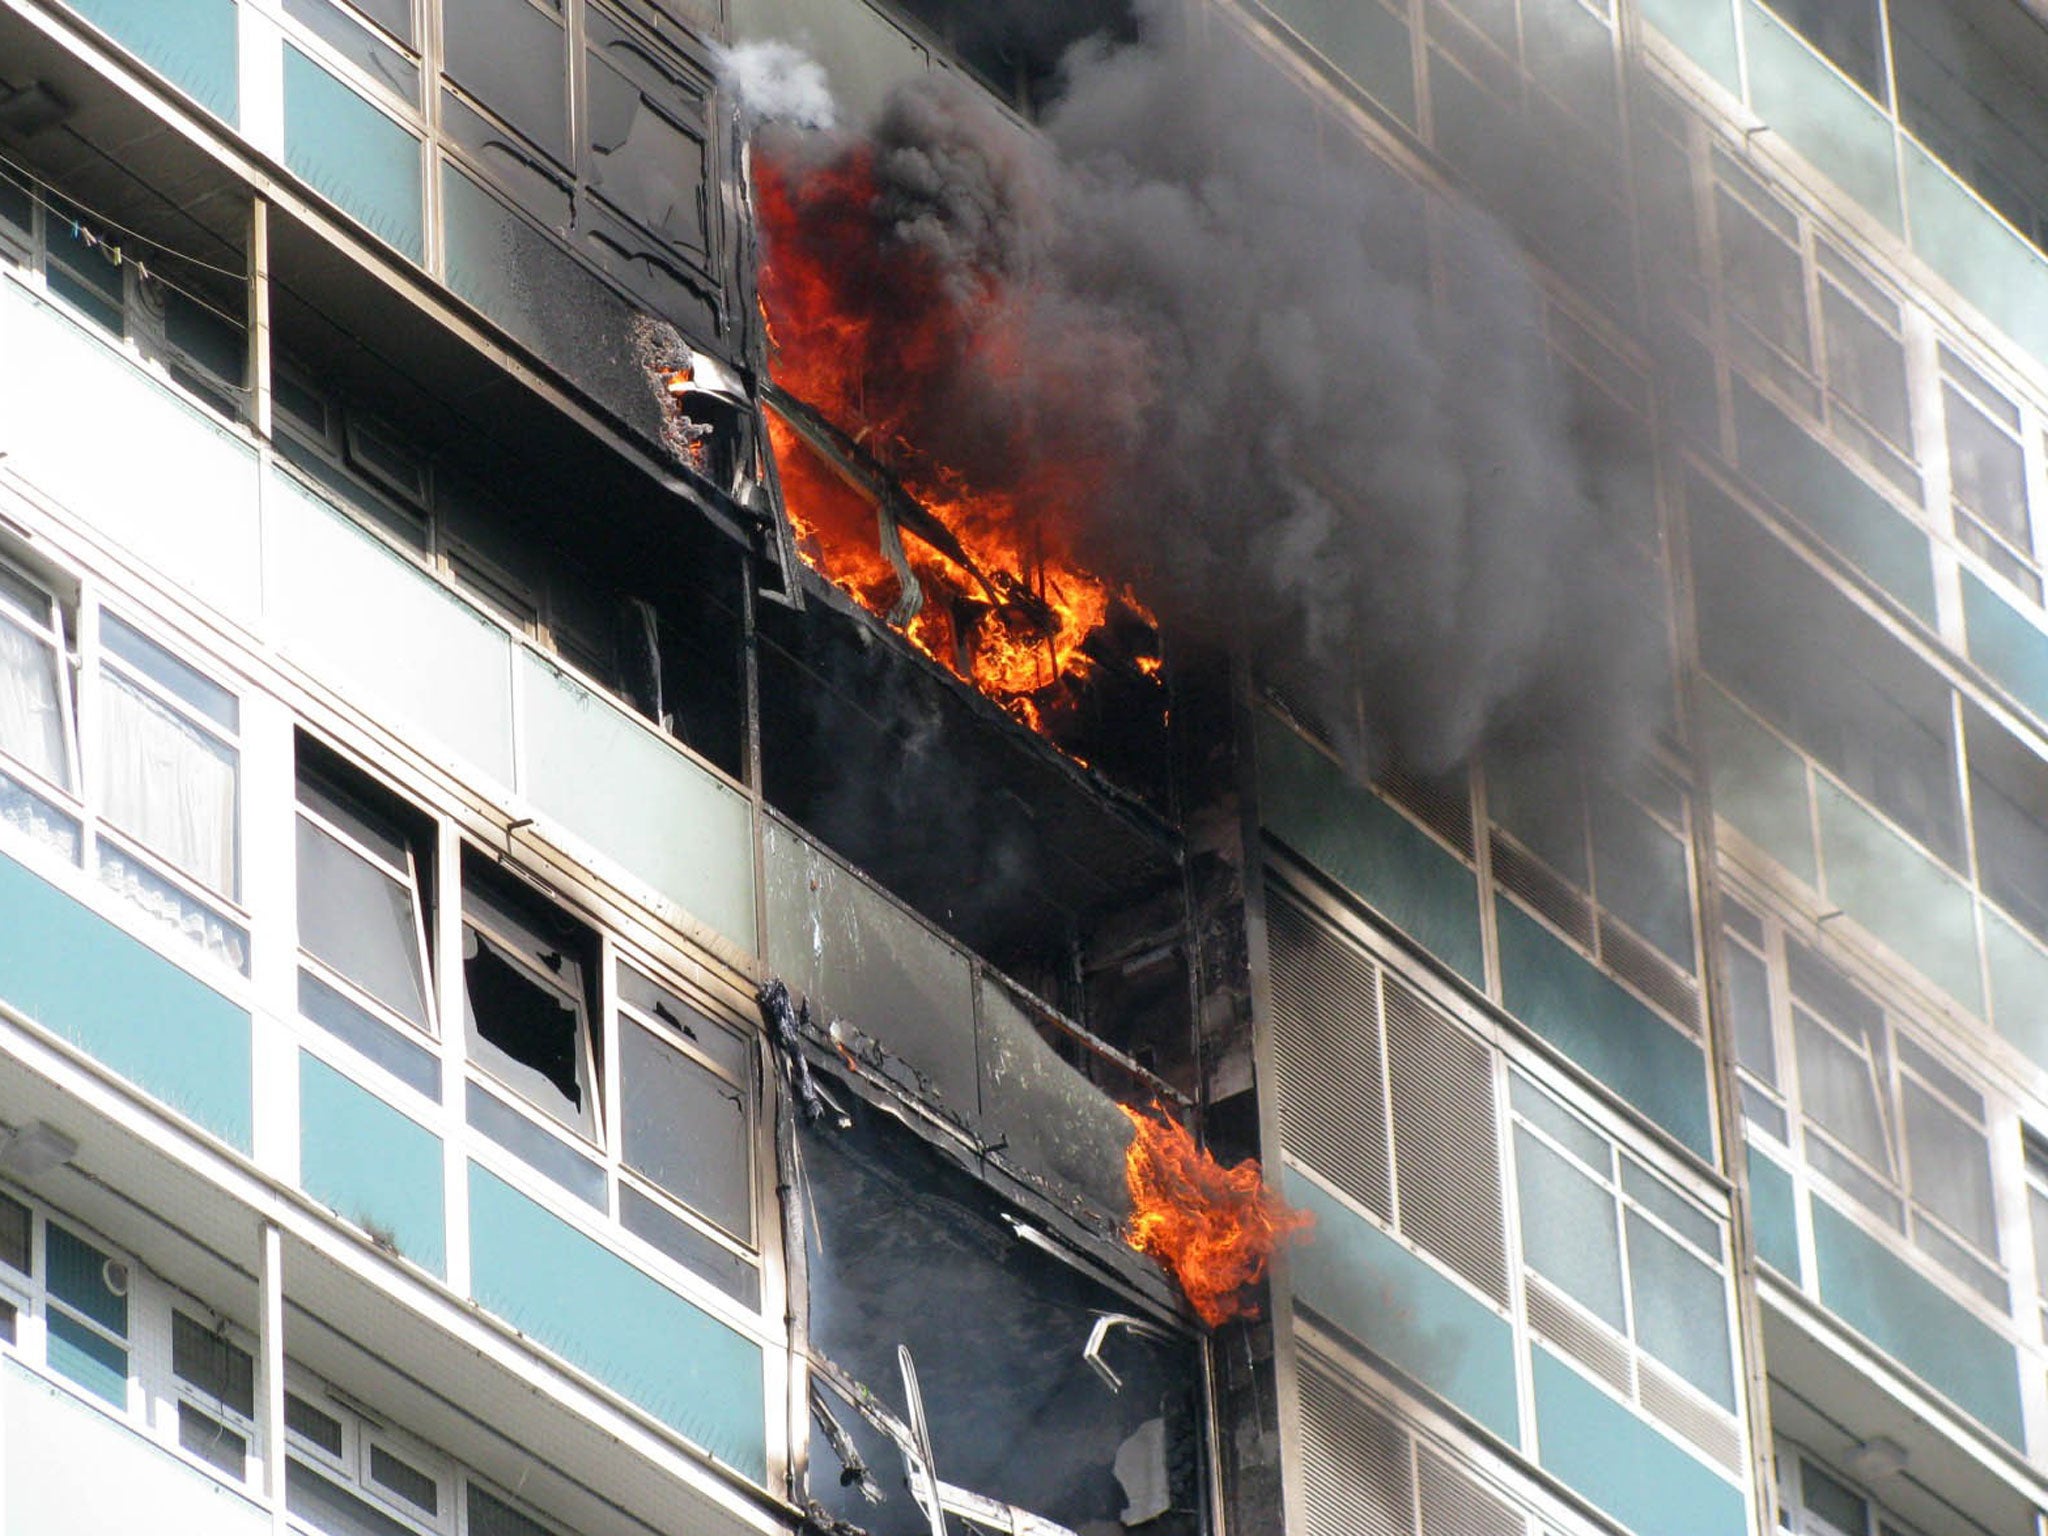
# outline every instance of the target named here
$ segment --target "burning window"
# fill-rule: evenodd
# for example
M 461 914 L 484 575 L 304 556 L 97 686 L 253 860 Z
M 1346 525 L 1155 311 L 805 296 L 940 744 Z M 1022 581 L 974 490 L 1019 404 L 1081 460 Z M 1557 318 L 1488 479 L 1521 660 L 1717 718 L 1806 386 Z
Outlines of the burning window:
M 867 1387 L 889 1418 L 911 1422 L 906 1374 L 917 1381 L 934 1475 L 947 1488 L 1016 1507 L 1077 1532 L 1143 1528 L 1160 1536 L 1192 1536 L 1204 1529 L 1198 1357 L 1193 1339 L 1153 1322 L 1099 1324 L 1137 1311 L 1132 1301 L 1054 1257 L 1048 1242 L 1002 1208 L 975 1180 L 944 1164 L 911 1135 L 856 1101 L 851 1130 L 820 1130 L 802 1148 L 818 1227 L 809 1260 L 812 1344 L 846 1382 Z M 839 1396 L 825 1390 L 811 1454 L 811 1493 L 832 1513 L 878 1536 L 928 1536 L 934 1525 L 911 1497 L 899 1444 Z M 841 1483 L 834 1433 L 857 1457 L 881 1503 L 868 1502 L 857 1476 Z M 898 1347 L 907 1349 L 915 1370 L 904 1371 Z
M 1060 537 L 1059 510 L 1082 495 L 1094 471 L 1087 444 L 1037 443 L 1026 426 L 995 454 L 1011 462 L 1001 491 L 987 491 L 950 461 L 963 456 L 919 441 L 933 403 L 920 395 L 963 360 L 999 379 L 1002 344 L 976 334 L 934 263 L 876 237 L 871 161 L 858 153 L 798 178 L 767 157 L 758 158 L 759 212 L 770 255 L 759 280 L 775 385 L 768 432 L 800 551 L 814 568 L 931 657 L 1032 727 L 1064 741 L 1064 723 L 1086 710 L 1084 696 L 1104 668 L 1150 679 L 1159 671 L 1158 642 L 1152 616 L 1133 594 L 1075 562 Z M 880 315 L 877 294 L 902 288 L 921 300 Z

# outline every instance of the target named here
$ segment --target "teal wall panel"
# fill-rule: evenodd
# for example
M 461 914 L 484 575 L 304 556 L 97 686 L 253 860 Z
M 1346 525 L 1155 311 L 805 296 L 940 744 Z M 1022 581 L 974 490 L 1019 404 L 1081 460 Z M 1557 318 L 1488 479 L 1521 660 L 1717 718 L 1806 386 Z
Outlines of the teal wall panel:
M 1261 820 L 1266 829 L 1331 878 L 1347 888 L 1477 986 L 1485 982 L 1476 876 L 1436 843 L 1344 773 L 1341 768 L 1279 722 L 1261 712 L 1258 727 Z
M 1704 1158 L 1712 1157 L 1711 1114 L 1707 1095 L 1705 1062 L 1700 1048 L 1507 899 L 1496 900 L 1503 1001 L 1510 1012 Z
M 238 84 L 237 9 L 233 0 L 67 0 L 71 7 L 208 110 L 232 125 L 238 119 Z
M 1731 93 L 1741 92 L 1740 59 L 1736 17 L 1730 0 L 1642 0 L 1642 16 Z
M 1540 1463 L 1574 1490 L 1642 1536 L 1742 1536 L 1748 1529 L 1746 1503 L 1739 1490 L 1541 1344 L 1531 1346 Z
M 439 1138 L 312 1054 L 300 1052 L 300 1183 L 309 1193 L 355 1224 L 389 1236 L 400 1253 L 434 1274 L 445 1275 L 445 1217 L 442 1143 Z
M 1265 0 L 1266 7 L 1382 107 L 1412 129 L 1416 123 L 1415 87 L 1408 25 L 1374 0 Z
M 1983 910 L 1986 927 L 1986 948 L 1991 990 L 1991 1016 L 1998 1033 L 2025 1052 L 2038 1066 L 2048 1069 L 2048 951 L 1987 905 Z
M 762 1349 L 475 1164 L 470 1165 L 472 1293 L 476 1300 L 548 1348 L 642 1406 L 713 1455 L 757 1482 L 766 1477 L 766 1415 Z
M 1751 1145 L 1745 1147 L 1753 1236 L 1759 1258 L 1796 1283 L 1802 1282 L 1796 1221 L 1796 1195 L 1790 1174 L 1768 1155 Z
M 1508 1321 L 1305 1178 L 1289 1169 L 1284 1180 L 1288 1200 L 1316 1216 L 1316 1227 L 1308 1239 L 1290 1250 L 1295 1299 L 1442 1397 L 1509 1444 L 1519 1443 L 1514 1345 Z
M 1918 146 L 1908 141 L 1904 146 L 1906 198 L 1911 214 L 1912 248 L 1991 321 L 2042 361 L 2048 361 L 2048 259 L 1988 208 L 1956 176 Z
M 1825 447 L 1738 377 L 1733 386 L 1734 411 L 1744 471 L 1791 514 L 1932 628 L 1936 622 L 1930 547 L 1926 536 L 1884 497 Z
M 69 1040 L 139 1087 L 245 1153 L 252 1149 L 252 1060 L 250 1015 L 230 1001 L 10 858 L 0 860 L 0 996 L 20 1011 Z
M 1802 155 L 1896 233 L 1902 229 L 1894 132 L 1882 110 L 1774 17 L 1753 2 L 1744 6 L 1751 104 L 1757 114 Z
M 745 795 L 638 721 L 530 653 L 520 653 L 526 712 L 523 723 L 525 794 L 535 806 L 748 954 L 755 953 L 752 809 Z
M 1950 1401 L 2018 1449 L 2025 1450 L 2017 1349 L 1904 1261 L 1818 1197 L 1812 1203 L 1815 1249 L 1821 1300 L 1828 1309 Z
M 1817 815 L 1829 899 L 1975 1013 L 1983 1014 L 1973 897 L 1961 881 L 1895 833 L 1825 778 L 1817 780 Z
M 1987 673 L 2041 720 L 2048 721 L 2048 637 L 1974 574 L 1966 570 L 1962 574 L 1969 654 Z
M 347 214 L 417 264 L 424 260 L 423 172 L 421 142 L 292 45 L 284 45 L 284 150 L 286 165 Z

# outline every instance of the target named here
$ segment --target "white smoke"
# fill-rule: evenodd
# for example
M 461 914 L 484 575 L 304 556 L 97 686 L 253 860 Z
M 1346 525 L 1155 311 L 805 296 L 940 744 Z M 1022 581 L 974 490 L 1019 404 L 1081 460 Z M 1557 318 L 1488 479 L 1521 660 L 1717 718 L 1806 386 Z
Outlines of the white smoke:
M 713 49 L 713 61 L 722 85 L 738 104 L 748 129 L 776 122 L 804 130 L 829 131 L 837 125 L 839 113 L 824 69 L 799 47 L 769 39 Z

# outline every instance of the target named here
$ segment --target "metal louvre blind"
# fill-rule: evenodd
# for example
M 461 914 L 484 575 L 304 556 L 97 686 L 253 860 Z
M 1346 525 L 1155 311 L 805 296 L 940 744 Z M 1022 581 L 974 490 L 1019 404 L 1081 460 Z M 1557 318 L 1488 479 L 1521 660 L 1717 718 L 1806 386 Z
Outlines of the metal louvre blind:
M 1415 1522 L 1408 1436 L 1357 1398 L 1309 1359 L 1302 1359 L 1300 1377 L 1302 1448 L 1300 1464 L 1307 1536 L 1413 1536 Z
M 1380 968 L 1367 956 L 1276 890 L 1268 900 L 1268 917 L 1277 1113 L 1284 1143 L 1338 1187 L 1382 1219 L 1391 1219 L 1379 997 Z
M 1511 1507 L 1456 1470 L 1450 1462 L 1426 1446 L 1417 1448 L 1422 1536 L 1523 1536 L 1525 1521 Z
M 1492 1051 L 1390 974 L 1383 979 L 1393 1114 L 1400 1229 L 1498 1302 L 1507 1302 L 1507 1269 L 1496 1085 Z
M 1300 1359 L 1302 1505 L 1307 1536 L 1525 1536 L 1528 1520 L 1510 1504 L 1461 1470 L 1453 1460 L 1415 1438 L 1312 1357 Z

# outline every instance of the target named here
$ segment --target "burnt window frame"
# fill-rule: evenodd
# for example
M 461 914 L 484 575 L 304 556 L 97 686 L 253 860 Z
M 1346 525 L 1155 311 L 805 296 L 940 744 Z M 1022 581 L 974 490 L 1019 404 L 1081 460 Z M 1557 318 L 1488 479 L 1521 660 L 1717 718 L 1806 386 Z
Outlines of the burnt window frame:
M 499 1092 L 495 1096 L 540 1116 L 540 1123 L 555 1133 L 570 1132 L 589 1149 L 601 1152 L 609 1146 L 603 1098 L 603 933 L 498 860 L 466 842 L 461 850 L 460 948 L 463 1053 L 473 1081 L 484 1081 Z M 578 1092 L 576 1101 L 546 1067 L 519 1059 L 509 1048 L 483 1034 L 469 968 L 483 956 L 485 943 L 530 986 L 553 997 L 575 1020 L 571 1067 Z M 534 1091 L 542 1082 L 554 1090 L 554 1098 L 574 1104 L 574 1117 L 561 1113 L 546 1095 Z M 564 982 L 562 972 L 575 965 L 574 981 Z M 537 943 L 550 943 L 547 951 L 533 949 Z M 556 956 L 551 967 L 543 957 Z

